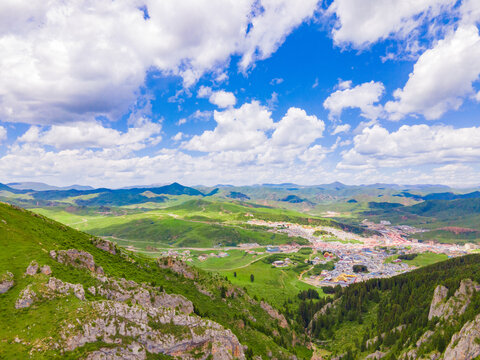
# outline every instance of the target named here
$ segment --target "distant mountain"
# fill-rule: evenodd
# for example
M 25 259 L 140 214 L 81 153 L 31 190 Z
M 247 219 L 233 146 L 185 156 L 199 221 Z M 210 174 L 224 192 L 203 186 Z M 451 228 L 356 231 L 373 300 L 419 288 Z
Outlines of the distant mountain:
M 81 190 L 79 191 L 91 190 L 94 188 L 90 186 L 75 185 L 60 187 L 55 186 L 39 182 L 14 182 L 6 184 L 11 188 L 19 190 L 47 191 L 50 190 Z
M 437 193 L 428 194 L 428 195 L 421 197 L 425 200 L 446 200 L 465 199 L 469 199 L 480 198 L 480 192 L 478 191 L 477 191 L 465 194 L 455 194 L 451 192 Z

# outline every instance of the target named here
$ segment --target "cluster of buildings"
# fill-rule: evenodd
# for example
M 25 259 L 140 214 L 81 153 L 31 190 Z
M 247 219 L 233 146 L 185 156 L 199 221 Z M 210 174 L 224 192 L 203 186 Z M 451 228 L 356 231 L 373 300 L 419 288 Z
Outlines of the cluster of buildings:
M 334 286 L 338 285 L 345 286 L 356 282 L 363 281 L 373 278 L 377 278 L 390 277 L 405 272 L 409 271 L 413 268 L 404 263 L 385 263 L 385 259 L 391 255 L 389 251 L 377 248 L 372 249 L 368 248 L 364 248 L 359 251 L 351 250 L 341 250 L 337 249 L 333 250 L 338 259 L 333 270 L 329 271 L 325 270 L 318 276 L 312 276 L 304 280 L 316 286 Z M 367 272 L 356 273 L 352 270 L 355 265 L 362 265 L 366 266 Z
M 209 258 L 214 258 L 212 257 L 218 258 L 222 258 L 227 257 L 230 255 L 226 252 L 220 252 L 217 254 L 218 253 L 203 254 L 199 255 L 198 258 L 199 261 L 204 261 L 208 259 Z
M 381 234 L 366 238 L 334 228 L 326 227 L 319 227 L 281 222 L 273 222 L 257 220 L 249 220 L 251 224 L 266 226 L 277 232 L 283 232 L 293 237 L 302 237 L 310 241 L 312 247 L 318 251 L 325 252 L 333 257 L 338 259 L 333 270 L 323 270 L 321 274 L 308 277 L 302 280 L 314 285 L 319 286 L 334 286 L 338 285 L 345 286 L 359 281 L 363 281 L 373 278 L 391 277 L 415 268 L 401 261 L 385 263 L 385 259 L 392 254 L 392 250 L 402 253 L 419 253 L 426 252 L 443 253 L 451 257 L 467 254 L 470 245 L 463 246 L 454 244 L 440 244 L 432 242 L 421 243 L 414 239 L 409 239 L 410 235 L 424 230 L 405 225 L 393 226 L 387 221 L 382 221 L 379 225 L 366 220 L 362 222 L 363 226 L 376 231 Z M 354 265 L 363 265 L 367 267 L 367 272 L 356 273 L 352 270 Z M 334 236 L 325 237 L 313 235 L 316 230 L 323 230 Z M 327 262 L 317 257 L 312 261 L 313 265 Z M 272 247 L 269 252 L 282 251 L 281 247 Z M 278 267 L 287 265 L 278 263 Z

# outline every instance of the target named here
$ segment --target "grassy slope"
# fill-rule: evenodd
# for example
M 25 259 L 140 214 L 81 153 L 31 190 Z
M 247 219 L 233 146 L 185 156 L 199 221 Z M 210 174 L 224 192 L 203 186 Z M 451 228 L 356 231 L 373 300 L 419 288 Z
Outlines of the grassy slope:
M 402 262 L 404 262 L 410 265 L 414 266 L 421 267 L 433 264 L 448 259 L 448 256 L 444 254 L 440 254 L 429 252 L 424 252 L 426 253 L 421 253 L 417 255 L 414 259 L 410 260 L 402 260 Z M 385 262 L 391 262 L 399 257 L 398 256 L 397 254 L 386 259 Z
M 14 343 L 13 339 L 18 336 L 32 343 L 47 336 L 57 336 L 58 324 L 63 319 L 72 320 L 71 315 L 82 303 L 72 296 L 66 298 L 43 302 L 28 309 L 14 310 L 14 304 L 21 290 L 32 281 L 32 277 L 23 277 L 24 272 L 30 261 L 35 260 L 42 264 L 50 265 L 56 277 L 72 283 L 82 283 L 86 289 L 94 280 L 87 272 L 62 265 L 52 260 L 47 251 L 73 248 L 85 250 L 93 255 L 96 263 L 102 266 L 108 276 L 123 277 L 139 282 L 155 282 L 157 286 L 162 285 L 167 292 L 181 294 L 192 300 L 198 312 L 232 329 L 242 343 L 254 349 L 255 353 L 266 355 L 270 351 L 279 356 L 288 352 L 277 345 L 279 341 L 270 337 L 273 330 L 277 328 L 276 323 L 255 303 L 243 297 L 221 301 L 219 291 L 220 286 L 232 286 L 222 278 L 199 271 L 197 282 L 214 294 L 214 300 L 199 292 L 193 282 L 170 271 L 157 267 L 152 260 L 131 255 L 118 256 L 97 249 L 90 240 L 90 236 L 29 212 L 14 209 L 8 205 L 0 204 L 0 244 L 3 250 L 0 254 L 0 274 L 10 271 L 14 274 L 16 285 L 8 292 L 0 296 L 0 323 L 4 324 L 0 329 L 0 338 L 7 342 L 0 342 L 0 358 L 29 358 L 30 346 Z M 246 312 L 256 318 L 261 327 L 253 323 L 247 323 L 244 329 L 239 329 L 236 315 Z M 281 337 L 290 338 L 289 330 L 281 330 Z M 55 356 L 55 352 L 48 352 L 45 357 L 50 358 Z M 34 357 L 42 358 L 41 353 L 34 353 Z M 77 359 L 78 352 L 70 356 Z M 135 261 L 126 261 L 125 256 Z M 88 347 L 102 346 L 93 344 Z M 57 321 L 48 321 L 53 318 Z

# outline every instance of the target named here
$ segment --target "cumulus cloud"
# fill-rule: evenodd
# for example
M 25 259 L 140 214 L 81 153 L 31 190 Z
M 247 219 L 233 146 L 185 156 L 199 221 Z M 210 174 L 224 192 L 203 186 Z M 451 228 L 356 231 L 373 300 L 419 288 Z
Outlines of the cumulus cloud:
M 226 108 L 232 106 L 236 104 L 236 97 L 232 92 L 228 92 L 223 90 L 213 91 L 210 87 L 206 86 L 201 86 L 197 93 L 197 97 L 202 98 L 208 98 L 209 102 L 221 108 Z
M 340 124 L 342 125 L 337 125 L 334 129 L 331 134 L 334 135 L 344 132 L 346 133 L 350 131 L 351 127 L 349 124 Z
M 275 146 L 302 146 L 309 145 L 318 138 L 322 137 L 325 126 L 323 121 L 319 120 L 316 116 L 307 114 L 303 109 L 291 107 L 287 112 L 285 116 L 276 124 L 276 128 L 271 137 L 271 143 Z
M 53 125 L 44 130 L 37 126 L 32 126 L 21 136 L 16 140 L 20 143 L 33 143 L 44 146 L 47 145 L 61 150 L 68 149 L 85 149 L 89 148 L 104 149 L 119 148 L 131 150 L 139 150 L 148 145 L 152 145 L 157 144 L 160 140 L 161 125 L 150 121 L 146 119 L 139 119 L 135 127 L 130 127 L 127 132 L 123 133 L 117 130 L 105 127 L 100 122 L 80 122 L 65 124 L 59 124 Z
M 458 109 L 463 102 L 464 98 L 474 93 L 472 83 L 478 79 L 480 72 L 480 38 L 478 28 L 473 24 L 459 26 L 457 30 L 438 42 L 433 48 L 426 51 L 419 57 L 409 78 L 403 89 L 397 89 L 394 93 L 395 101 L 386 102 L 385 108 L 390 114 L 390 119 L 399 120 L 409 114 L 422 114 L 427 119 L 438 119 L 447 111 L 451 109 Z
M 399 38 L 405 38 L 409 36 L 414 29 L 421 25 L 424 21 L 432 18 L 443 12 L 451 9 L 455 4 L 456 0 L 364 0 L 360 1 L 354 0 L 334 0 L 329 7 L 326 13 L 328 15 L 335 15 L 336 22 L 332 31 L 333 39 L 336 44 L 341 46 L 350 45 L 356 48 L 362 48 L 374 43 L 392 36 Z
M 318 0 L 307 0 L 298 5 L 286 0 L 281 1 L 265 0 L 186 0 L 172 4 L 168 2 L 130 0 L 115 2 L 100 0 L 86 4 L 72 0 L 44 2 L 21 1 L 4 1 L 0 6 L 0 114 L 4 121 L 49 124 L 70 121 L 84 121 L 100 115 L 115 119 L 126 112 L 137 97 L 148 70 L 157 71 L 164 75 L 182 76 L 185 87 L 191 86 L 206 72 L 221 73 L 216 70 L 228 64 L 231 54 L 241 55 L 240 65 L 243 70 L 251 66 L 255 60 L 268 58 L 292 30 L 307 18 L 313 15 Z M 149 12 L 147 18 L 142 8 Z
M 245 150 L 263 143 L 266 139 L 264 131 L 273 128 L 273 121 L 271 117 L 271 112 L 257 101 L 252 101 L 251 103 L 247 103 L 236 109 L 232 108 L 221 112 L 217 111 L 214 112 L 214 119 L 217 124 L 216 128 L 195 136 L 187 143 L 183 146 L 189 150 L 195 150 L 204 152 L 228 150 Z
M 0 126 L 0 142 L 6 139 L 7 137 L 7 131 L 4 127 Z
M 243 44 L 240 45 L 242 54 L 242 58 L 240 62 L 240 67 L 245 70 L 249 68 L 255 61 L 268 58 L 283 42 L 289 33 L 306 19 L 312 17 L 318 5 L 319 0 L 303 0 L 299 2 L 288 0 L 261 0 L 263 1 L 253 3 L 257 4 L 253 12 L 254 16 L 251 20 L 252 27 L 248 33 Z
M 378 125 L 363 130 L 361 134 L 354 136 L 354 144 L 352 148 L 343 152 L 342 160 L 337 166 L 341 169 L 358 169 L 388 167 L 401 167 L 413 165 L 431 164 L 476 162 L 480 161 L 480 144 L 478 140 L 480 136 L 480 127 L 462 128 L 456 129 L 450 126 L 430 126 L 423 124 L 411 126 L 404 125 L 394 132 L 390 132 L 386 129 Z
M 382 107 L 379 105 L 375 105 L 383 94 L 385 89 L 383 83 L 371 81 L 351 88 L 349 83 L 347 81 L 348 87 L 338 90 L 333 93 L 324 101 L 323 105 L 329 112 L 329 117 L 332 118 L 339 117 L 344 109 L 349 108 L 359 108 L 362 116 L 368 119 L 375 119 L 382 113 Z M 347 82 L 343 82 L 340 84 L 344 84 Z
M 179 132 L 171 138 L 172 140 L 177 141 L 181 141 L 185 135 L 184 133 L 180 132 Z
M 232 106 L 236 104 L 236 99 L 235 95 L 231 92 L 227 92 L 222 90 L 214 92 L 213 92 L 209 98 L 209 101 L 213 104 L 221 108 L 226 108 Z

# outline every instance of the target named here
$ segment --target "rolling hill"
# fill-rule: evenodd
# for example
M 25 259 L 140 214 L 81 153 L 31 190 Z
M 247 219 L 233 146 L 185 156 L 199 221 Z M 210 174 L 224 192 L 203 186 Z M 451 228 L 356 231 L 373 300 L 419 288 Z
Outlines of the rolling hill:
M 225 279 L 188 266 L 169 257 L 158 261 L 142 257 L 123 250 L 108 242 L 77 231 L 37 214 L 5 204 L 0 204 L 0 320 L 0 359 L 42 359 L 58 357 L 73 359 L 100 356 L 137 359 L 154 358 L 168 359 L 173 356 L 220 359 L 274 356 L 284 360 L 295 354 L 299 359 L 310 354 L 289 324 L 279 324 L 280 313 L 250 297 L 243 289 L 234 286 Z

